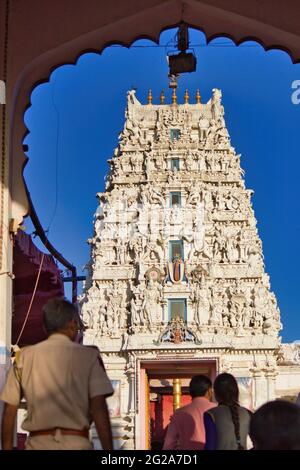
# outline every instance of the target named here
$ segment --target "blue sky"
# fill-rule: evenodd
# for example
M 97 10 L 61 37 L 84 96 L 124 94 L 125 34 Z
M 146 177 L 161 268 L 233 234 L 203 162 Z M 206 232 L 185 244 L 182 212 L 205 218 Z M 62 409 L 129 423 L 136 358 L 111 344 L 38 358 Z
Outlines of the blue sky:
M 143 104 L 147 100 L 148 88 L 152 89 L 154 103 L 158 102 L 161 89 L 165 90 L 166 102 L 171 102 L 171 92 L 168 88 L 166 53 L 173 48 L 157 47 L 149 40 L 136 41 L 133 48 L 110 47 L 100 55 L 92 53 L 81 56 L 76 65 L 66 65 L 55 70 L 50 77 L 50 82 L 36 87 L 31 96 L 32 105 L 25 114 L 25 122 L 30 132 L 24 141 L 29 147 L 29 161 L 25 169 L 25 176 L 34 204 L 45 229 L 49 228 L 49 239 L 63 255 L 77 267 L 79 276 L 83 274 L 82 269 L 89 258 L 89 249 L 86 241 L 92 234 L 92 220 L 97 207 L 96 193 L 104 189 L 104 177 L 108 169 L 106 160 L 112 156 L 119 132 L 123 129 L 127 90 L 133 86 L 137 87 L 137 97 Z M 300 160 L 299 156 L 300 106 L 292 103 L 292 82 L 300 78 L 300 64 L 294 66 L 286 53 L 275 50 L 266 52 L 257 43 L 249 42 L 237 47 L 228 39 L 220 38 L 206 46 L 205 35 L 193 30 L 190 36 L 198 61 L 197 72 L 180 76 L 178 92 L 179 102 L 183 102 L 184 91 L 188 87 L 191 102 L 195 100 L 196 89 L 200 88 L 202 102 L 208 101 L 213 87 L 222 89 L 226 121 L 233 145 L 241 156 L 241 164 L 245 171 L 246 187 L 254 190 L 253 205 L 263 246 L 266 267 L 271 279 L 271 286 L 277 297 L 284 327 L 281 333 L 284 341 L 292 341 L 300 338 L 300 254 L 299 239 L 300 187 L 299 182 Z M 160 45 L 165 45 L 174 37 L 175 29 L 161 33 Z M 26 219 L 25 224 L 29 234 L 33 231 L 30 220 Z

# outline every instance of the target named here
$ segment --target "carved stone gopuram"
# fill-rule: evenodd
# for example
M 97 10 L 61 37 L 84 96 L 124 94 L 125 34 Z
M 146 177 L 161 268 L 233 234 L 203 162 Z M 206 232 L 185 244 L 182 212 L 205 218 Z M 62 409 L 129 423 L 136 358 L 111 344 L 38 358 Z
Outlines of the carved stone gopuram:
M 187 364 L 199 364 L 213 364 L 213 376 L 220 371 L 229 371 L 247 385 L 252 409 L 276 396 L 276 378 L 285 353 L 299 362 L 299 355 L 282 347 L 279 335 L 281 329 L 280 314 L 275 295 L 271 289 L 269 277 L 265 270 L 262 246 L 251 201 L 253 190 L 246 188 L 239 155 L 232 146 L 225 122 L 220 90 L 214 89 L 210 100 L 203 105 L 198 94 L 197 104 L 177 104 L 176 95 L 172 104 L 152 104 L 152 96 L 147 105 L 139 103 L 134 90 L 128 92 L 124 127 L 119 136 L 119 144 L 108 162 L 110 168 L 106 178 L 105 191 L 98 194 L 99 205 L 95 215 L 93 236 L 89 241 L 91 253 L 86 284 L 81 300 L 81 310 L 86 327 L 84 343 L 99 346 L 109 376 L 119 386 L 119 409 L 112 416 L 116 445 L 120 448 L 149 448 L 145 402 L 146 380 L 160 370 L 160 364 Z

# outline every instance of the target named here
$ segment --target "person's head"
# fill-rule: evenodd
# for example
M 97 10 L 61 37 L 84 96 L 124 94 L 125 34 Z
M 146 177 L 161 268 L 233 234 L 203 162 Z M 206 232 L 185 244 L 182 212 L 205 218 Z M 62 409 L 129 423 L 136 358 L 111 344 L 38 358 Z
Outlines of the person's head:
M 216 399 L 218 403 L 229 405 L 231 404 L 238 403 L 239 399 L 239 391 L 237 382 L 234 376 L 228 373 L 220 373 L 216 378 L 214 382 L 214 394 Z
M 212 383 L 210 379 L 206 376 L 204 375 L 199 375 L 195 376 L 191 379 L 189 388 L 190 390 L 190 394 L 192 398 L 193 399 L 197 397 L 205 397 L 211 400 L 212 396 Z
M 63 298 L 53 298 L 46 303 L 43 308 L 43 321 L 44 327 L 48 336 L 54 333 L 62 333 L 69 337 L 70 339 L 75 340 L 78 333 L 82 326 L 78 311 L 76 306 L 67 300 Z
M 281 400 L 275 400 L 267 403 L 260 407 L 254 414 L 251 420 L 249 433 L 255 450 L 300 450 L 300 409 L 296 404 Z

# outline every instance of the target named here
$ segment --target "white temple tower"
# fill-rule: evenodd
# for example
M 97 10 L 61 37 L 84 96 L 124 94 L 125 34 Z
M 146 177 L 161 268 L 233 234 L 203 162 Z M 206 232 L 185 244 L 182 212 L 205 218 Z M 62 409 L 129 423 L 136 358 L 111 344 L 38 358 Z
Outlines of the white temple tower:
M 110 403 L 116 447 L 142 449 L 149 448 L 151 440 L 161 440 L 163 433 L 155 422 L 153 407 L 159 407 L 164 428 L 170 414 L 166 397 L 172 395 L 172 382 L 176 377 L 182 381 L 182 397 L 186 396 L 186 387 L 193 374 L 206 373 L 213 378 L 219 371 L 229 371 L 236 376 L 241 386 L 243 403 L 254 408 L 267 400 L 275 398 L 275 382 L 278 371 L 279 332 L 281 328 L 279 309 L 264 268 L 262 248 L 251 203 L 253 191 L 245 188 L 239 156 L 231 145 L 224 119 L 224 111 L 221 101 L 221 91 L 214 89 L 210 100 L 202 105 L 198 91 L 195 104 L 190 104 L 187 91 L 184 104 L 178 104 L 174 90 L 171 104 L 165 104 L 163 94 L 159 105 L 153 104 L 150 92 L 147 105 L 140 104 L 132 90 L 128 92 L 125 126 L 119 137 L 119 145 L 110 161 L 105 192 L 98 194 L 99 204 L 95 218 L 88 277 L 82 301 L 82 313 L 87 326 L 84 343 L 99 345 L 109 376 L 114 382 L 116 393 Z

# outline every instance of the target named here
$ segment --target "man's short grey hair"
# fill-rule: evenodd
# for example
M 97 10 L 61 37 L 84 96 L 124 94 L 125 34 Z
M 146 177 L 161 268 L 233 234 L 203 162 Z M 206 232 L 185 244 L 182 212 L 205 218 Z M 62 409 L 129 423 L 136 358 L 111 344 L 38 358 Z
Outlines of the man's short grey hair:
M 64 330 L 72 319 L 79 320 L 78 310 L 76 306 L 64 298 L 53 298 L 46 303 L 43 308 L 43 321 L 45 329 L 48 334 L 53 333 L 60 330 Z

